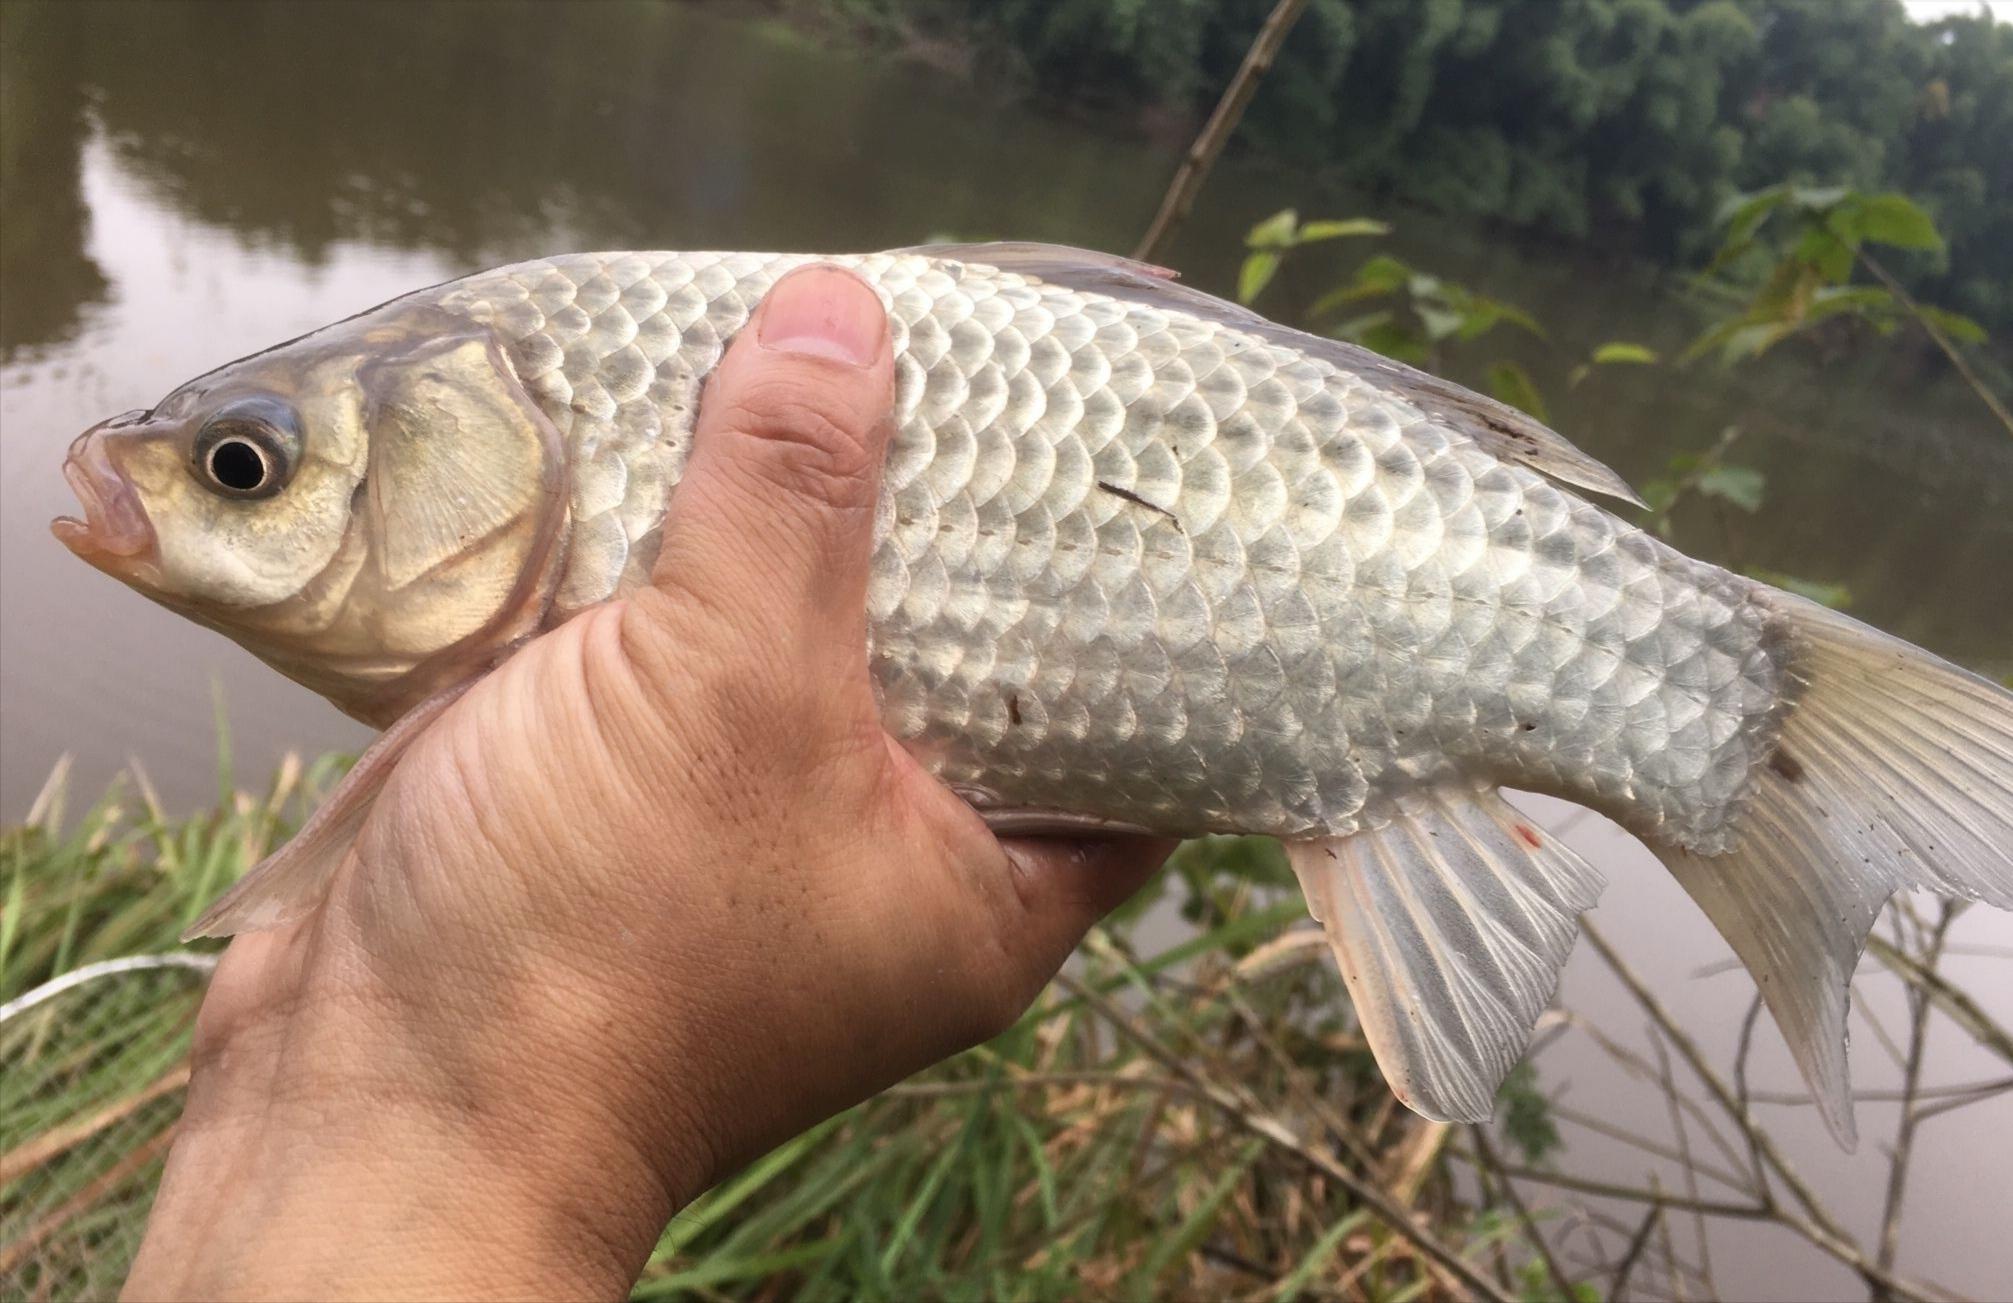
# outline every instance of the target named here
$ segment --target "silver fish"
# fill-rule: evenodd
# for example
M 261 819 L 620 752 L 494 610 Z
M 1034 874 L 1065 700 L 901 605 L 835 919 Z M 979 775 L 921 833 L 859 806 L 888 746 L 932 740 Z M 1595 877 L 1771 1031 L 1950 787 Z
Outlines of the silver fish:
M 996 243 L 829 257 L 742 253 L 587 253 L 517 264 L 431 288 L 213 372 L 80 438 L 66 467 L 86 514 L 55 529 L 86 560 L 234 639 L 360 719 L 392 727 L 300 835 L 218 904 L 195 931 L 219 936 L 308 910 L 401 748 L 463 686 L 537 632 L 646 583 L 706 376 L 777 277 L 811 260 L 856 270 L 889 310 L 898 375 L 897 428 L 879 508 L 870 592 L 871 663 L 889 728 L 1001 828 L 1265 833 L 1283 839 L 1394 1091 L 1427 1117 L 1480 1121 L 1550 998 L 1600 874 L 1501 800 L 1499 785 L 1552 793 L 1610 815 L 1652 846 L 1753 972 L 1836 1134 L 1853 1136 L 1844 1047 L 1846 983 L 1876 914 L 1892 891 L 1917 886 L 2013 907 L 2013 695 L 1844 616 L 1678 553 L 1575 491 L 1636 500 L 1619 477 L 1522 413 L 1352 346 L 1283 328 L 1136 263 L 1056 246 Z

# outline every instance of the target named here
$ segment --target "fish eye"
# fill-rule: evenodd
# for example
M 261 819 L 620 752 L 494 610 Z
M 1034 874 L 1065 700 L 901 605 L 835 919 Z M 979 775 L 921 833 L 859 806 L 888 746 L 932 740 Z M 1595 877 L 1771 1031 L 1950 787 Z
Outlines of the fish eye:
M 290 479 L 299 448 L 299 426 L 290 406 L 271 398 L 257 397 L 231 402 L 212 414 L 202 427 L 192 448 L 193 471 L 211 490 L 223 496 L 239 498 L 263 498 L 278 492 Z

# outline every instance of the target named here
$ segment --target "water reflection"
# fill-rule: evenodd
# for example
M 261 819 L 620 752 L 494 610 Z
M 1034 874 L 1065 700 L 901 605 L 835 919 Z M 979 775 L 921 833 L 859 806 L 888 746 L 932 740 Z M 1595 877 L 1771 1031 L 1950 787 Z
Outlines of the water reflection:
M 79 72 L 83 35 L 72 26 L 52 20 L 52 11 L 42 7 L 10 9 L 0 31 L 0 232 L 0 284 L 6 291 L 0 302 L 0 358 L 12 359 L 19 350 L 68 338 L 76 330 L 83 307 L 103 299 L 109 282 L 83 247 L 89 217 L 80 190 L 81 149 L 87 130 L 88 87 Z

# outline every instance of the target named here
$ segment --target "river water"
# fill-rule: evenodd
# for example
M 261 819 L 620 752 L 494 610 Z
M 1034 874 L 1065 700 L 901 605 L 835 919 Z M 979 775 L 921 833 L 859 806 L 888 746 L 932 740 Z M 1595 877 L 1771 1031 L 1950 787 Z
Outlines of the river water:
M 367 735 L 222 640 L 128 593 L 75 561 L 45 531 L 51 516 L 72 508 L 57 468 L 73 434 L 106 415 L 150 404 L 212 366 L 421 286 L 492 264 L 581 247 L 870 249 L 945 237 L 1046 239 L 1123 251 L 1138 236 L 1171 172 L 1176 146 L 1002 106 L 959 78 L 833 51 L 786 29 L 666 4 L 440 6 L 9 3 L 0 19 L 0 818 L 18 818 L 58 757 L 74 756 L 79 791 L 90 792 L 138 757 L 171 806 L 188 807 L 214 793 L 218 701 L 224 702 L 240 777 L 255 782 L 284 751 L 356 747 Z M 1634 339 L 1670 355 L 1698 328 L 1698 311 L 1643 269 L 1390 206 L 1344 188 L 1233 159 L 1214 178 L 1169 260 L 1205 287 L 1223 289 L 1250 223 L 1291 202 L 1313 216 L 1363 213 L 1394 221 L 1398 231 L 1376 248 L 1465 281 L 1532 311 L 1549 328 L 1513 349 L 1553 397 L 1553 423 L 1640 484 L 1679 451 L 1707 446 L 1729 424 L 1744 431 L 1734 456 L 1767 476 L 1760 513 L 1703 507 L 1678 520 L 1680 545 L 1724 563 L 1762 567 L 1845 586 L 1853 612 L 1995 676 L 2013 672 L 2013 448 L 1974 400 L 1909 345 L 1875 346 L 1841 359 L 1796 348 L 1734 373 L 1708 367 L 1607 368 L 1569 389 L 1565 376 L 1594 344 Z M 2013 1101 L 1980 1106 L 1927 1133 L 1901 1265 L 1986 1294 L 2013 1277 L 2013 1244 L 2002 1234 L 2004 1171 L 2013 1170 Z M 1572 835 L 1615 879 L 1600 916 L 1717 1051 L 1729 1046 L 1749 989 L 1739 976 L 1693 979 L 1725 952 L 1640 848 L 1592 822 Z M 1719 1283 L 1744 1297 L 1851 1292 L 1852 1277 L 1766 1232 L 1717 1235 Z M 1819 1188 L 1833 1192 L 1848 1223 L 1871 1226 L 1883 1169 L 1876 1154 L 1832 1151 L 1809 1110 L 1778 1110 Z M 1610 1100 L 1625 1113 L 1636 1087 L 1566 1042 L 1546 1059 L 1583 1107 Z M 1306 302 L 1373 246 L 1328 246 L 1288 271 L 1267 302 L 1277 315 Z M 1626 1006 L 1583 953 L 1568 972 L 1567 997 L 1592 1016 L 1621 1016 Z M 1572 1133 L 1575 1168 L 1640 1181 L 1640 1159 L 1590 1134 Z M 1933 1045 L 1932 1066 L 1946 1080 L 1992 1075 L 1993 1062 L 1955 1043 Z M 2009 988 L 2003 959 L 1958 960 L 1957 974 L 1997 997 Z M 1959 933 L 1971 944 L 2010 939 L 2005 917 L 1976 911 Z M 1893 1077 L 1862 1034 L 1853 1059 L 1862 1087 Z M 1756 1071 L 1769 1085 L 1793 1078 L 1771 1033 Z M 1984 1173 L 2001 1200 L 1965 1197 L 1961 1186 Z M 1862 1107 L 1862 1128 L 1877 1137 L 1892 1116 Z M 1893 1015 L 1892 985 L 1861 998 Z

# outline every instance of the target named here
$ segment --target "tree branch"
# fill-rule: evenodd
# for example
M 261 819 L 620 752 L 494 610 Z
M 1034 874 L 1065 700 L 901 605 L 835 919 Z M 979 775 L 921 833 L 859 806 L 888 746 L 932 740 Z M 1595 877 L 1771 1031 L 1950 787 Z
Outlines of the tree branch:
M 1174 234 L 1186 219 L 1195 200 L 1289 32 L 1307 6 L 1308 0 L 1278 0 L 1204 127 L 1190 145 L 1147 232 L 1132 255 L 1136 260 L 1151 261 L 1171 243 Z

